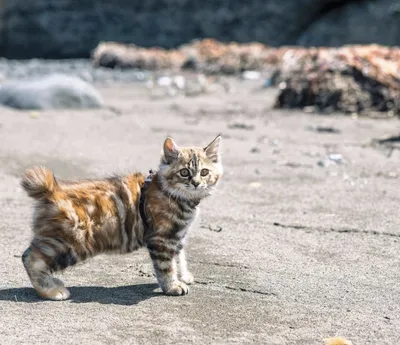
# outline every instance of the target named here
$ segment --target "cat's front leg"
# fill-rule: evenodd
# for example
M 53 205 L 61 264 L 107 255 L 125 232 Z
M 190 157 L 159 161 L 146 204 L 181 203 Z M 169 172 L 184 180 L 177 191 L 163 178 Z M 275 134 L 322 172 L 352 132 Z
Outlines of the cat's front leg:
M 181 249 L 177 257 L 178 261 L 178 274 L 179 280 L 189 285 L 193 283 L 194 282 L 194 278 L 192 274 L 189 271 L 187 267 L 187 263 L 186 256 L 184 249 Z
M 163 292 L 167 295 L 179 296 L 187 294 L 189 290 L 185 282 L 178 280 L 178 274 L 177 263 L 175 258 L 177 251 L 172 244 L 162 241 L 150 241 L 147 245 L 159 284 Z

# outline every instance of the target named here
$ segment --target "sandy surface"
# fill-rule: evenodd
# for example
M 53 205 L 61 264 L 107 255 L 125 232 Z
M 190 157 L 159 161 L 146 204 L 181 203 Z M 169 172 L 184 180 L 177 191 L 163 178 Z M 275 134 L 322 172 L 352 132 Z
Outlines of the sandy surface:
M 0 225 L 0 344 L 279 344 L 321 345 L 325 337 L 339 335 L 349 338 L 357 345 L 397 344 L 400 331 L 400 259 L 399 174 L 400 150 L 371 145 L 372 139 L 399 134 L 399 120 L 354 119 L 338 116 L 327 117 L 302 113 L 271 110 L 273 91 L 254 91 L 254 83 L 237 83 L 233 94 L 216 93 L 190 98 L 152 98 L 144 87 L 137 84 L 100 88 L 108 105 L 119 110 L 23 112 L 2 108 L 0 116 L 0 202 L 2 213 Z M 71 178 L 104 176 L 111 173 L 156 168 L 164 137 L 169 133 L 181 145 L 205 145 L 220 132 L 223 136 L 223 159 L 226 173 L 217 193 L 203 203 L 201 214 L 190 235 L 188 255 L 196 283 L 185 297 L 167 297 L 160 294 L 147 253 L 143 250 L 124 256 L 99 256 L 66 272 L 62 278 L 72 292 L 71 300 L 60 302 L 42 301 L 34 293 L 22 265 L 20 256 L 29 243 L 32 203 L 19 186 L 20 174 L 30 165 L 40 163 L 52 168 L 58 176 Z M 318 125 L 336 127 L 341 133 L 318 133 L 308 127 Z M 342 154 L 344 164 L 322 164 L 330 153 Z

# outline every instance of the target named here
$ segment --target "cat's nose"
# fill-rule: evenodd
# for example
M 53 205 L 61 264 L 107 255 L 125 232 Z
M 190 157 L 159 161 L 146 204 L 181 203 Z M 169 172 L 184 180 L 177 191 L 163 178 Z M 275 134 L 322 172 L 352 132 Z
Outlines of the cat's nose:
M 192 179 L 191 183 L 196 189 L 200 183 L 193 180 Z

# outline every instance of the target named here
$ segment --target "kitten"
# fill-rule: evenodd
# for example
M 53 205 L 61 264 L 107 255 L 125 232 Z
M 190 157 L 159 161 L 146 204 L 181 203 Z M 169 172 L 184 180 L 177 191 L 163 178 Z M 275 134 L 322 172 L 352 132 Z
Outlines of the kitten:
M 143 247 L 148 249 L 160 287 L 166 295 L 184 295 L 188 293 L 188 285 L 194 282 L 193 276 L 188 270 L 183 247 L 190 226 L 195 217 L 200 201 L 211 194 L 223 174 L 219 151 L 221 137 L 217 136 L 206 148 L 181 148 L 169 137 L 165 140 L 159 170 L 146 179 L 141 173 L 96 180 L 86 180 L 74 182 L 56 180 L 52 172 L 44 168 L 37 167 L 27 170 L 21 182 L 28 195 L 37 200 L 33 222 L 34 237 L 29 247 L 22 256 L 23 263 L 33 286 L 41 297 L 54 300 L 63 300 L 68 298 L 70 294 L 61 280 L 51 276 L 53 272 L 60 271 L 97 254 L 108 252 L 128 253 Z

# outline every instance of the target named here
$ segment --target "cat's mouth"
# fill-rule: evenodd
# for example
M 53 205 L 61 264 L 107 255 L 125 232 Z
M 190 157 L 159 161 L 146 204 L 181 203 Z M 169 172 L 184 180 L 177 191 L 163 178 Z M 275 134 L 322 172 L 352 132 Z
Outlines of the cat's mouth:
M 189 183 L 181 183 L 181 182 L 173 184 L 168 183 L 164 178 L 160 178 L 162 189 L 170 195 L 178 199 L 195 200 L 199 200 L 211 195 L 212 189 L 208 186 L 203 184 L 199 184 L 195 186 Z
M 211 193 L 210 187 L 209 189 L 208 186 L 200 185 L 196 186 L 190 185 L 184 185 L 182 186 L 178 186 L 173 189 L 176 189 L 176 193 L 181 197 L 187 199 L 201 199 L 206 197 L 210 195 Z

